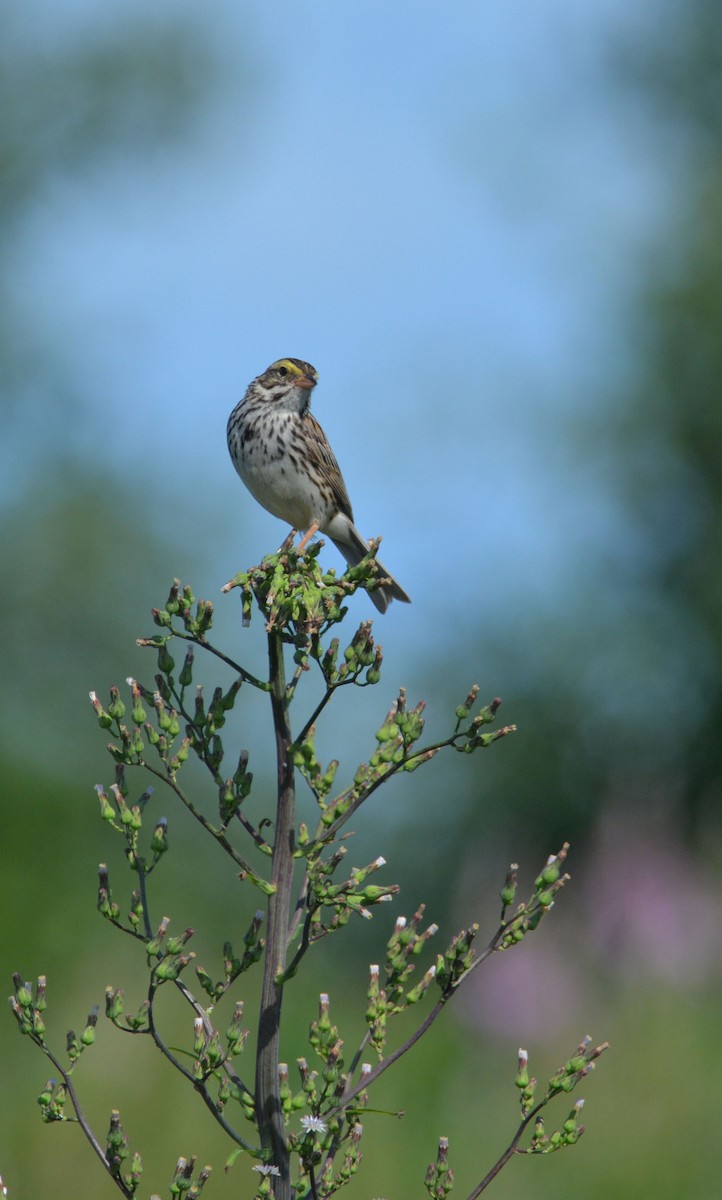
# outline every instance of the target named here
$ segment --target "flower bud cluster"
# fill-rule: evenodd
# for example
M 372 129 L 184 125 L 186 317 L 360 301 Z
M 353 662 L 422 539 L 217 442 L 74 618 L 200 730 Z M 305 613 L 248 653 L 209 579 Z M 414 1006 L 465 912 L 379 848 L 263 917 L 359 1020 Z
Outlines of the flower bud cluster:
M 208 1165 L 200 1171 L 194 1184 L 193 1179 L 196 1159 L 193 1155 L 191 1158 L 180 1157 L 177 1162 L 173 1178 L 169 1188 L 171 1197 L 176 1198 L 180 1197 L 184 1200 L 198 1200 L 211 1173 L 211 1169 Z
M 464 753 L 471 753 L 478 748 L 484 748 L 515 731 L 517 727 L 513 725 L 505 726 L 491 733 L 481 733 L 482 727 L 493 722 L 502 700 L 496 697 L 476 715 L 467 726 L 462 728 L 463 722 L 467 720 L 478 696 L 479 688 L 475 683 L 470 690 L 464 702 L 455 710 L 456 724 L 454 733 L 449 743 L 458 751 Z
M 265 618 L 267 629 L 280 628 L 291 631 L 293 640 L 304 656 L 309 639 L 341 620 L 345 614 L 344 602 L 364 581 L 351 579 L 349 572 L 338 580 L 333 571 L 324 574 L 317 561 L 323 542 L 312 542 L 299 557 L 288 540 L 277 553 L 265 557 L 259 565 L 237 575 L 223 587 L 224 593 L 240 587 L 244 626 L 249 626 L 255 601 Z
M 575 1143 L 584 1132 L 584 1126 L 579 1124 L 579 1115 L 584 1105 L 583 1099 L 577 1102 L 560 1129 L 549 1135 L 545 1133 L 545 1124 L 540 1111 L 557 1095 L 571 1092 L 594 1068 L 595 1061 L 609 1047 L 607 1042 L 593 1047 L 590 1036 L 585 1036 L 572 1056 L 550 1079 L 544 1097 L 536 1105 L 532 1139 L 529 1148 L 524 1153 L 546 1154 Z M 522 1117 L 527 1118 L 534 1108 L 537 1083 L 535 1079 L 529 1077 L 527 1051 L 519 1049 L 518 1071 L 515 1083 L 519 1090 Z
M 330 1002 L 328 994 L 322 992 L 319 1002 L 319 1017 L 310 1024 L 308 1039 L 311 1046 L 324 1063 L 320 1076 L 324 1086 L 324 1092 L 342 1090 L 345 1082 L 343 1071 L 344 1064 L 341 1054 L 343 1043 L 337 1027 L 330 1022 Z
M 71 1066 L 76 1063 L 84 1049 L 93 1044 L 95 1040 L 95 1032 L 98 1016 L 98 1006 L 93 1006 L 87 1018 L 85 1027 L 79 1039 L 73 1030 L 68 1031 L 66 1038 L 66 1049 Z
M 437 1160 L 430 1164 L 427 1170 L 424 1183 L 432 1200 L 446 1200 L 452 1190 L 454 1179 L 454 1173 L 448 1164 L 448 1141 L 447 1137 L 440 1137 L 438 1145 Z
M 584 1106 L 584 1100 L 580 1099 L 575 1104 L 561 1128 L 554 1131 L 550 1136 L 546 1134 L 544 1121 L 541 1115 L 537 1117 L 534 1123 L 532 1140 L 526 1154 L 548 1154 L 576 1143 L 585 1131 L 585 1126 L 579 1123 L 579 1116 Z
M 216 1003 L 224 994 L 235 980 L 259 960 L 266 942 L 260 935 L 264 914 L 257 910 L 243 939 L 245 948 L 241 958 L 236 957 L 230 940 L 224 943 L 223 952 L 224 979 L 215 983 L 204 967 L 196 966 L 196 974 L 206 994 Z
M 184 947 L 193 935 L 194 929 L 188 928 L 179 936 L 166 937 L 170 921 L 169 917 L 164 917 L 154 935 L 146 944 L 146 953 L 154 982 L 159 985 L 163 983 L 176 981 L 184 969 L 195 957 L 195 952 L 184 952 Z
M 369 1033 L 369 1039 L 381 1060 L 386 1039 L 386 1029 L 389 1007 L 385 990 L 380 983 L 380 972 L 378 964 L 371 964 L 369 984 L 367 995 L 368 1002 L 365 1017 Z
M 335 885 L 330 879 L 347 852 L 345 847 L 340 847 L 326 861 L 319 858 L 309 860 L 307 904 L 312 916 L 312 933 L 314 940 L 326 933 L 345 925 L 353 912 L 367 919 L 371 919 L 370 907 L 390 900 L 400 890 L 397 884 L 375 885 L 367 882 L 368 876 L 385 865 L 385 860 L 380 856 L 362 868 L 353 868 L 348 879 Z M 323 907 L 334 909 L 334 916 L 328 924 L 322 924 L 320 911 Z
M 278 1096 L 284 1123 L 294 1113 L 307 1107 L 307 1097 L 303 1089 L 293 1094 L 290 1084 L 288 1064 L 281 1061 L 278 1065 Z M 289 1144 L 297 1146 L 299 1142 L 298 1136 L 292 1133 L 289 1137 Z
M 379 565 L 376 558 L 381 542 L 381 538 L 372 538 L 368 544 L 368 551 L 356 566 L 348 567 L 340 582 L 347 584 L 350 594 L 360 587 L 367 591 L 372 592 L 382 585 L 384 577 L 379 571 Z
M 412 960 L 419 954 L 425 944 L 437 931 L 437 925 L 430 925 L 422 934 L 417 931 L 425 911 L 422 905 L 409 922 L 403 917 L 398 918 L 388 943 L 385 968 L 386 975 L 385 984 L 381 986 L 380 971 L 378 964 L 371 964 L 366 1019 L 371 1043 L 381 1059 L 386 1039 L 387 1018 L 420 1001 L 436 974 L 436 964 L 429 968 L 415 987 L 407 990 L 406 984 L 416 965 Z
M 422 905 L 408 922 L 403 916 L 398 918 L 387 946 L 385 969 L 386 973 L 385 990 L 390 1013 L 397 1012 L 419 1000 L 436 974 L 436 965 L 432 966 L 413 989 L 407 991 L 406 983 L 416 968 L 415 960 L 421 953 L 425 945 L 438 930 L 438 926 L 434 924 L 428 926 L 422 933 L 419 929 L 426 907 Z
M 514 915 L 510 918 L 506 919 L 506 908 L 513 902 L 516 892 L 517 880 L 516 873 L 518 869 L 516 864 L 512 864 L 501 893 L 502 905 L 502 923 L 496 936 L 494 949 L 505 950 L 521 941 L 527 933 L 536 929 L 540 921 L 553 905 L 556 894 L 569 881 L 570 875 L 560 873 L 570 847 L 565 843 L 557 854 L 549 857 L 545 866 L 535 880 L 534 891 L 528 901 L 519 905 Z
M 197 1017 L 194 1021 L 194 1058 L 192 1070 L 193 1078 L 201 1084 L 216 1073 L 231 1057 L 241 1052 L 249 1032 L 242 1027 L 243 1005 L 241 1001 L 237 1005 L 227 1031 L 227 1050 L 221 1044 L 220 1033 L 212 1028 L 207 1018 Z
M 97 907 L 102 916 L 109 920 L 120 928 L 123 928 L 120 914 L 120 908 L 113 898 L 112 892 L 110 887 L 108 869 L 106 864 L 100 864 L 98 869 L 99 883 L 97 897 Z
M 588 1075 L 594 1068 L 596 1059 L 607 1049 L 609 1044 L 605 1042 L 597 1046 L 592 1046 L 591 1038 L 587 1035 L 578 1046 L 574 1054 L 550 1079 L 548 1085 L 548 1092 L 550 1096 L 560 1092 L 570 1092 L 575 1088 L 579 1081 Z
M 218 774 L 223 758 L 223 747 L 218 732 L 225 722 L 227 713 L 233 706 L 243 680 L 241 674 L 226 691 L 218 687 L 206 711 L 200 687 L 197 691 L 194 720 L 189 721 L 185 736 L 175 745 L 180 732 L 179 710 L 185 711 L 185 691 L 193 684 L 194 648 L 189 646 L 176 680 L 176 663 L 170 651 L 170 643 L 176 636 L 205 645 L 205 636 L 212 624 L 213 605 L 209 602 L 198 601 L 194 615 L 192 606 L 196 603 L 190 588 L 181 589 L 175 580 L 164 608 L 152 610 L 155 623 L 168 632 L 139 640 L 138 644 L 156 650 L 158 670 L 153 691 L 132 679 L 128 680 L 132 697 L 132 728 L 122 723 L 125 707 L 118 695 L 118 689 L 111 689 L 111 702 L 105 710 L 95 693 L 91 693 L 91 701 L 102 728 L 114 728 L 117 741 L 109 745 L 109 750 L 116 762 L 128 765 L 143 765 L 146 746 L 155 749 L 171 779 L 187 759 L 191 747 L 214 774 Z M 234 806 L 248 794 L 252 777 L 245 770 L 233 778 Z M 150 711 L 155 713 L 154 724 L 147 718 Z M 228 805 L 228 797 L 224 794 L 221 804 Z M 174 630 L 176 620 L 184 632 Z
M 337 760 L 332 760 L 324 770 L 316 756 L 314 740 L 315 726 L 311 725 L 303 741 L 294 745 L 292 751 L 294 765 L 309 785 L 322 811 L 325 807 L 325 798 L 331 790 L 339 764 Z
M 105 992 L 105 1016 L 118 1028 L 133 1032 L 142 1031 L 148 1027 L 150 1002 L 147 998 L 142 1002 L 136 1014 L 132 1015 L 124 1015 L 124 993 L 122 989 L 116 989 L 109 985 Z
M 327 683 L 337 683 L 352 677 L 356 682 L 365 670 L 366 671 L 365 682 L 373 684 L 378 681 L 382 657 L 380 648 L 375 647 L 372 631 L 372 621 L 366 621 L 361 623 L 344 652 L 344 661 L 340 669 L 331 676 L 326 675 Z
M 349 1181 L 359 1168 L 363 1156 L 360 1149 L 360 1144 L 363 1133 L 363 1125 L 355 1120 L 345 1136 L 346 1148 L 343 1159 L 339 1168 L 335 1169 L 334 1160 L 327 1158 L 319 1177 L 319 1195 L 332 1196 Z
M 197 603 L 190 587 L 186 586 L 181 589 L 179 580 L 175 579 L 171 588 L 164 609 L 153 609 L 152 614 L 155 622 L 160 628 L 172 629 L 174 619 L 178 619 L 182 624 L 185 632 L 195 639 L 202 641 L 212 625 L 213 615 L 213 604 L 209 601 L 199 600 Z M 149 645 L 153 639 L 142 639 L 138 644 Z M 191 611 L 196 604 L 195 614 Z
M 529 1077 L 528 1068 L 528 1052 L 524 1049 L 520 1048 L 518 1052 L 518 1069 L 515 1083 L 520 1093 L 520 1103 L 522 1116 L 526 1117 L 533 1107 L 537 1083 L 536 1079 Z
M 67 1097 L 66 1087 L 63 1083 L 50 1078 L 37 1098 L 37 1102 L 41 1110 L 41 1118 L 44 1123 L 49 1124 L 66 1120 L 65 1111 L 65 1105 Z
M 45 1025 L 41 1015 L 47 1007 L 46 994 L 46 976 L 38 976 L 34 993 L 32 984 L 24 981 L 22 976 L 16 971 L 13 975 L 14 993 L 9 998 L 10 1007 L 18 1023 L 20 1033 L 30 1037 L 38 1046 L 44 1046 Z
M 110 885 L 107 864 L 101 863 L 98 869 L 99 883 L 97 897 L 97 908 L 102 915 L 123 931 L 132 933 L 139 937 L 144 937 L 141 931 L 144 914 L 143 902 L 141 892 L 137 889 L 132 891 L 126 926 L 121 918 L 119 905 L 114 901 Z M 159 847 L 160 838 L 167 846 L 165 820 L 161 820 L 156 826 L 153 839 L 155 863 L 163 851 Z M 151 868 L 147 868 L 144 859 L 136 856 L 129 847 L 126 854 L 132 868 L 146 875 Z
M 368 553 L 360 563 L 337 579 L 334 571 L 322 572 L 317 559 L 324 542 L 318 541 L 307 546 L 302 556 L 298 555 L 288 540 L 278 553 L 266 557 L 259 566 L 238 574 L 223 588 L 224 592 L 240 586 L 244 625 L 250 623 L 254 600 L 266 618 L 267 628 L 290 628 L 296 635 L 297 646 L 302 638 L 313 639 L 343 619 L 347 610 L 344 606 L 345 600 L 359 588 L 372 590 L 378 586 L 378 566 L 374 557 L 380 540 L 370 541 Z
M 253 775 L 246 772 L 248 753 L 243 751 L 233 777 L 224 784 L 219 775 L 224 756 L 223 743 L 218 731 L 225 725 L 227 713 L 232 710 L 243 682 L 240 675 L 225 692 L 217 686 L 209 703 L 205 704 L 202 685 L 197 686 L 195 694 L 193 718 L 186 726 L 186 742 L 217 780 L 221 789 L 221 815 L 225 825 L 229 822 L 243 799 L 249 794 Z
M 311 647 L 311 655 L 317 660 L 329 690 L 351 682 L 361 686 L 373 685 L 379 681 L 383 657 L 381 648 L 375 645 L 372 633 L 372 622 L 368 621 L 361 624 L 343 654 L 343 660 L 339 666 L 338 661 L 340 644 L 338 637 L 333 637 L 324 651 L 319 637 L 312 638 Z
M 463 977 L 475 962 L 475 951 L 471 948 L 478 931 L 479 925 L 475 923 L 465 930 L 461 930 L 453 939 L 444 953 L 437 956 L 436 965 L 436 980 L 445 999 L 451 995 Z
M 145 793 L 139 802 L 131 806 L 126 802 L 129 791 L 125 782 L 123 765 L 117 765 L 116 770 L 116 782 L 109 788 L 114 804 L 110 801 L 102 785 L 95 785 L 95 790 L 99 801 L 101 817 L 113 828 L 124 836 L 127 845 L 126 854 L 132 868 L 137 869 L 140 862 L 138 858 L 139 835 L 142 828 L 142 808 L 146 800 L 152 793 L 152 789 Z M 167 847 L 167 838 L 162 835 L 153 837 L 159 849 L 153 851 L 156 862 Z M 164 846 L 160 850 L 160 841 L 164 841 Z M 165 823 L 167 836 L 167 821 Z
M 119 689 L 111 688 L 111 701 L 107 710 L 103 709 L 95 693 L 90 693 L 91 703 L 98 716 L 102 728 L 113 728 L 116 741 L 108 743 L 108 750 L 116 764 L 131 766 L 143 765 L 146 746 L 154 747 L 171 778 L 188 757 L 188 739 L 184 739 L 174 752 L 174 742 L 180 732 L 179 714 L 171 702 L 174 692 L 163 673 L 156 675 L 156 690 L 150 691 L 131 678 L 127 681 L 131 689 L 133 726 L 129 727 L 120 719 L 126 710 L 123 702 L 113 699 Z M 165 644 L 165 639 L 154 639 L 153 644 L 161 656 Z M 147 720 L 148 708 L 154 709 L 157 728 Z M 163 660 L 168 670 L 172 669 L 173 662 L 169 655 Z M 102 815 L 110 821 L 110 815 L 104 810 Z
M 123 1181 L 127 1186 L 128 1192 L 132 1195 L 138 1187 L 142 1170 L 142 1163 L 139 1154 L 133 1154 L 129 1175 L 122 1176 L 123 1165 L 130 1153 L 128 1138 L 123 1129 L 119 1111 L 114 1109 L 111 1113 L 110 1122 L 106 1140 L 106 1156 L 109 1171 L 112 1177 Z
M 219 812 L 222 828 L 226 828 L 230 822 L 238 813 L 242 803 L 250 793 L 253 779 L 253 773 L 247 770 L 249 754 L 247 750 L 242 750 L 239 755 L 238 765 L 232 777 L 224 781 L 219 787 Z
M 254 1100 L 252 1095 L 241 1081 L 236 1076 L 225 1071 L 217 1071 L 216 1075 L 218 1086 L 216 1105 L 219 1112 L 223 1110 L 229 1100 L 232 1100 L 240 1106 L 244 1118 L 252 1124 L 257 1125 Z M 243 1044 L 239 1046 L 239 1050 L 244 1047 L 247 1031 L 243 1031 Z M 238 1051 L 229 1049 L 228 1058 Z
M 420 701 L 416 707 L 408 709 L 406 705 L 406 696 L 405 689 L 401 688 L 397 699 L 390 709 L 385 721 L 376 733 L 376 739 L 379 744 L 379 748 L 372 757 L 371 762 L 372 767 L 382 763 L 403 761 L 411 747 L 420 737 L 424 728 L 423 712 L 425 708 L 425 701 Z

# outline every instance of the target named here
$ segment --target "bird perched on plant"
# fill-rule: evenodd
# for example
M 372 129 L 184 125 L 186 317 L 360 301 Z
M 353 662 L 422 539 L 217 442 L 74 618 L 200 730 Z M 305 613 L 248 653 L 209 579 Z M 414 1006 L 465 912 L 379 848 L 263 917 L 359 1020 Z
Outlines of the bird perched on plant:
M 251 382 L 243 398 L 230 415 L 227 428 L 228 447 L 235 468 L 254 498 L 266 509 L 298 530 L 306 530 L 297 550 L 302 551 L 316 532 L 326 533 L 353 568 L 368 552 L 369 546 L 355 527 L 351 505 L 340 469 L 323 430 L 310 411 L 311 393 L 317 382 L 317 372 L 310 364 L 296 358 L 284 358 L 276 362 Z M 378 564 L 378 575 L 387 581 L 368 595 L 382 614 L 394 598 L 408 603 L 411 599 L 385 568 Z

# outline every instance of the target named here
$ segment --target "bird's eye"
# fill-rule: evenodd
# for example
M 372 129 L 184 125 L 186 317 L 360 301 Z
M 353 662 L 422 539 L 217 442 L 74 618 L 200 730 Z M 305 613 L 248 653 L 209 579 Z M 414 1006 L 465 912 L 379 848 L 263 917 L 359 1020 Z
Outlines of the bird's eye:
M 278 374 L 282 376 L 286 376 L 288 373 L 288 368 L 284 366 L 282 366 L 278 368 Z

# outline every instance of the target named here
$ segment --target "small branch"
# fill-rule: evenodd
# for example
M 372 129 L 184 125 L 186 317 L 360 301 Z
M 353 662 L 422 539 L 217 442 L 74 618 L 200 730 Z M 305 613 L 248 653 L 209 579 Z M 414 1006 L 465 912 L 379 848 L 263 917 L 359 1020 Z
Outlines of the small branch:
M 329 1115 L 332 1117 L 338 1115 L 363 1091 L 367 1090 L 384 1072 L 404 1055 L 431 1027 L 440 1015 L 446 1004 L 457 991 L 461 985 L 497 948 L 499 942 L 508 926 L 503 924 L 495 934 L 487 946 L 454 984 L 450 991 L 443 993 L 425 1019 L 403 1044 L 379 1063 L 363 1081 L 344 1093 L 340 1103 Z M 354 1071 L 368 1038 L 367 1036 L 354 1057 L 352 1069 Z
M 229 1123 L 220 1111 L 205 1085 L 204 1081 L 198 1080 L 180 1061 L 166 1044 L 157 1029 L 154 1018 L 153 1005 L 155 994 L 155 989 L 152 983 L 149 989 L 148 1030 L 155 1044 L 162 1054 L 174 1067 L 185 1078 L 191 1083 L 218 1123 L 235 1143 L 258 1157 L 259 1150 L 241 1136 Z
M 442 749 L 455 746 L 457 742 L 465 740 L 465 734 L 455 732 L 447 738 L 430 744 L 419 749 L 411 748 L 401 761 L 389 765 L 389 769 L 373 781 L 352 801 L 347 810 L 328 827 L 320 825 L 316 836 L 325 842 L 331 840 L 337 832 L 355 813 L 359 808 L 376 790 L 405 766 L 411 760 L 424 756 L 432 756 Z M 328 806 L 333 807 L 344 796 L 353 790 L 349 788 Z
M 261 851 L 267 854 L 271 848 L 269 844 L 239 809 L 235 814 L 236 819 L 239 821 L 243 828 L 248 834 Z
M 145 869 L 138 870 L 139 890 L 143 914 L 143 923 L 145 932 L 144 939 L 149 941 L 153 935 L 148 905 L 147 892 L 147 875 Z
M 204 1084 L 196 1083 L 196 1090 L 219 1125 L 234 1142 L 256 1158 L 260 1156 L 260 1149 L 246 1140 L 231 1126 L 217 1106 Z
M 477 1187 L 469 1195 L 466 1200 L 476 1200 L 489 1185 L 518 1150 L 519 1143 L 526 1129 L 548 1102 L 550 1096 L 546 1096 L 532 1109 L 522 1121 L 514 1137 L 509 1145 Z
M 327 690 L 304 725 L 299 734 L 297 740 L 299 744 L 302 744 L 308 735 L 312 726 L 314 725 L 336 691 L 339 685 L 327 685 Z
M 289 947 L 292 942 L 296 932 L 299 923 L 306 909 L 306 900 L 308 892 L 308 874 L 306 871 L 303 878 L 297 902 L 289 926 L 288 941 Z
M 363 1082 L 356 1085 L 343 1095 L 340 1103 L 325 1118 L 329 1120 L 339 1116 L 360 1093 L 367 1090 L 380 1076 L 412 1047 L 428 1030 L 437 1018 L 445 1005 L 446 999 L 441 997 L 426 1018 L 413 1034 L 394 1052 L 377 1064 L 365 1078 Z
M 266 692 L 270 690 L 268 682 L 259 679 L 204 639 L 174 629 L 172 636 L 192 643 L 209 652 L 230 667 L 246 682 L 260 690 Z
M 370 1032 L 367 1028 L 367 1030 L 353 1057 L 349 1066 L 349 1078 L 352 1077 L 370 1040 Z
M 289 702 L 291 701 L 302 676 L 305 672 L 304 667 L 299 664 L 296 669 L 291 680 L 286 689 L 286 695 Z
M 198 756 L 208 770 L 217 787 L 223 787 L 225 782 L 222 775 L 213 765 L 209 758 L 203 738 L 203 734 L 194 718 L 187 710 L 177 688 L 171 687 L 171 693 L 176 703 L 178 711 L 190 728 L 196 731 L 199 741 L 203 747 Z M 242 812 L 238 810 L 235 815 L 243 827 L 258 847 L 265 851 L 269 849 L 268 844 Z
M 300 732 L 296 740 L 299 744 L 303 742 L 307 736 L 310 730 L 326 707 L 335 693 L 344 687 L 355 685 L 359 687 L 369 686 L 364 683 L 360 683 L 357 674 L 349 677 L 342 679 L 335 683 L 327 684 L 327 689 L 325 694 L 319 702 Z
M 144 760 L 142 765 L 154 776 L 168 785 L 175 793 L 189 812 L 215 840 L 241 869 L 253 879 L 257 875 L 244 858 L 235 849 L 228 840 L 224 833 L 217 829 L 191 802 L 173 778 L 153 767 Z
M 302 934 L 301 944 L 290 962 L 287 966 L 284 973 L 284 981 L 292 977 L 295 973 L 300 962 L 309 948 L 310 944 L 311 913 L 309 912 L 306 917 Z
M 62 1078 L 64 1086 L 72 1104 L 76 1119 L 93 1151 L 100 1160 L 110 1177 L 125 1197 L 132 1197 L 132 1193 L 127 1188 L 121 1178 L 112 1172 L 110 1164 L 102 1147 L 93 1132 L 81 1107 L 70 1075 L 50 1049 L 42 1043 L 41 1048 Z

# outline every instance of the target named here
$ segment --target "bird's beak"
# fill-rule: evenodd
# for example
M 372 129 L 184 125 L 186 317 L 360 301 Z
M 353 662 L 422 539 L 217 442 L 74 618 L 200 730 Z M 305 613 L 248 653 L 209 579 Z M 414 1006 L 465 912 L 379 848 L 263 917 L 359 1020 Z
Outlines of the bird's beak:
M 312 390 L 316 385 L 316 380 L 309 376 L 304 376 L 296 381 L 296 386 L 304 390 Z

